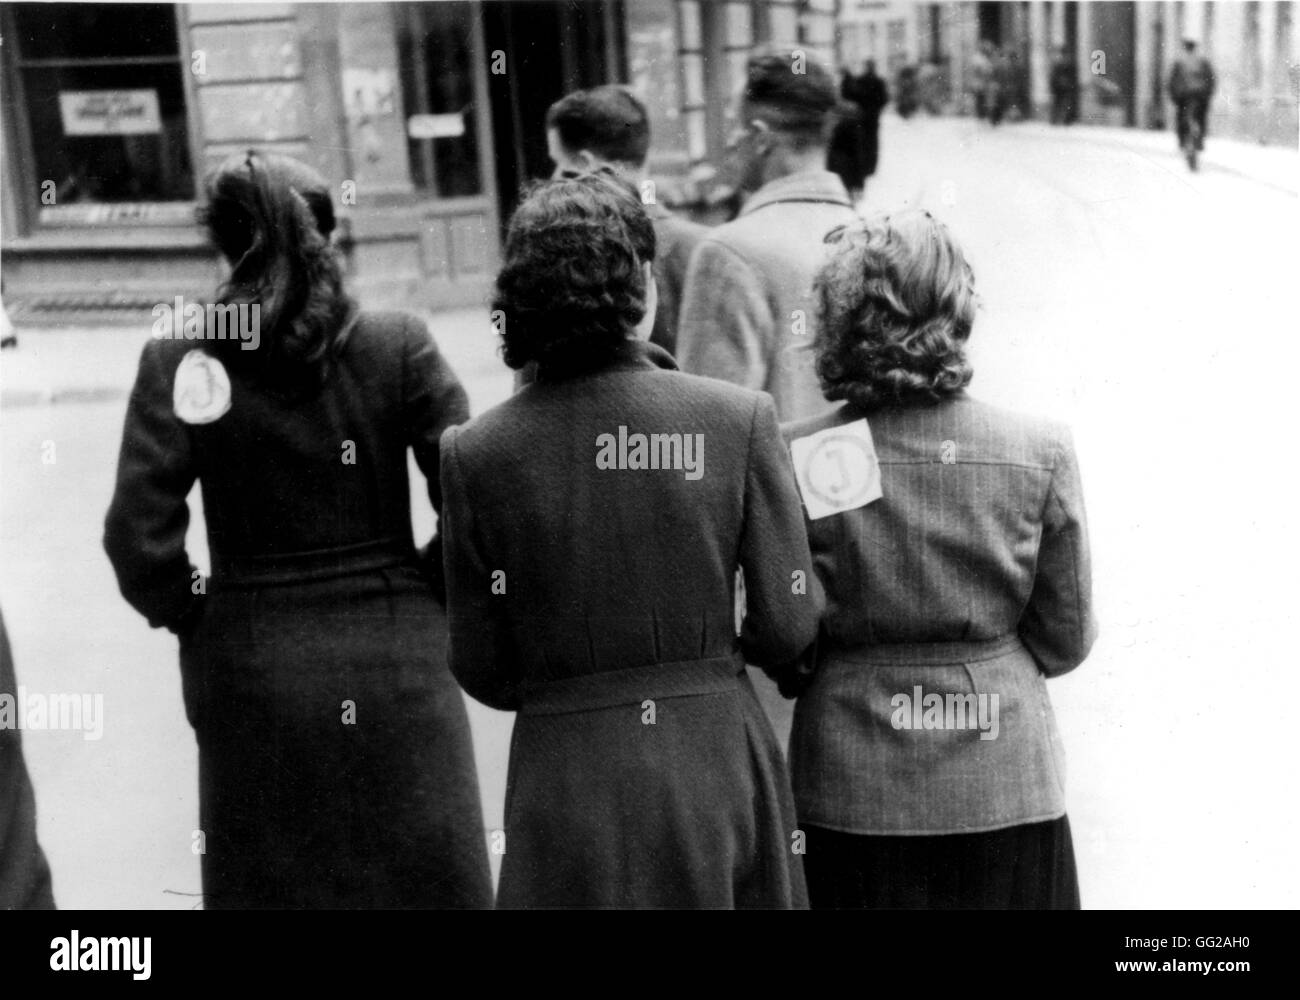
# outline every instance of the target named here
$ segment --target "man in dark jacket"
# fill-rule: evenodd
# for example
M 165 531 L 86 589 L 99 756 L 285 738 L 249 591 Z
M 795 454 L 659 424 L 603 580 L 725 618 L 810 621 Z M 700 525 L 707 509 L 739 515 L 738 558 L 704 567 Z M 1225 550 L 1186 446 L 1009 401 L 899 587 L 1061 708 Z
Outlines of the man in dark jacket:
M 55 905 L 52 894 L 50 871 L 36 837 L 36 815 L 33 791 L 22 755 L 20 738 L 17 726 L 17 687 L 7 635 L 0 617 L 0 910 L 19 909 L 53 909 Z
M 678 317 L 687 268 L 694 249 L 707 228 L 673 215 L 659 203 L 646 167 L 650 136 L 648 116 L 645 106 L 625 86 L 607 85 L 570 93 L 551 106 L 546 119 L 549 155 L 556 166 L 556 173 L 583 173 L 607 164 L 638 187 L 656 233 L 657 253 L 653 268 L 657 289 L 657 312 L 650 340 L 672 354 L 676 351 Z
M 1196 41 L 1187 38 L 1184 42 L 1184 52 L 1175 63 L 1170 76 L 1168 88 L 1170 96 L 1176 107 L 1176 126 L 1180 148 L 1186 141 L 1189 120 L 1196 122 L 1199 134 L 1197 145 L 1198 152 L 1203 147 L 1208 107 L 1216 86 L 1216 78 L 1211 64 L 1205 57 L 1198 54 Z

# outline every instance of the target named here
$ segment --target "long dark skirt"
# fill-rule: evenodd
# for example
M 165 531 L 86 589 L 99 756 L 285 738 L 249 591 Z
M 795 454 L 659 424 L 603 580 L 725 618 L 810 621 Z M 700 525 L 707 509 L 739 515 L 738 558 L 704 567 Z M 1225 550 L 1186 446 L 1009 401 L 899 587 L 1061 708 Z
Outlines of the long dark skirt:
M 397 567 L 333 580 L 211 592 L 202 621 L 181 647 L 186 709 L 199 743 L 204 902 L 206 908 L 373 908 L 488 907 L 493 903 L 480 801 L 465 704 L 445 662 L 445 618 L 427 586 L 411 568 Z
M 990 832 L 928 836 L 876 836 L 848 834 L 813 826 L 806 827 L 805 870 L 813 909 L 1080 909 L 1076 868 L 1068 817 L 1056 820 L 1015 826 Z

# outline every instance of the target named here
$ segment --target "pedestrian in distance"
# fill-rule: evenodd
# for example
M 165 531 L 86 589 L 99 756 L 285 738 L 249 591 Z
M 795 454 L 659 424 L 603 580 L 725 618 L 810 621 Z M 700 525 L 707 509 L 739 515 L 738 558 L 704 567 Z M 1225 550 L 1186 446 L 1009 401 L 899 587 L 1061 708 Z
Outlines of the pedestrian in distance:
M 1078 121 L 1079 86 L 1078 67 L 1068 46 L 1061 46 L 1057 50 L 1050 69 L 1049 80 L 1052 102 L 1051 123 L 1055 125 L 1069 125 Z
M 1190 38 L 1183 41 L 1183 51 L 1172 68 L 1168 83 L 1168 91 L 1176 110 L 1175 120 L 1179 147 L 1187 152 L 1190 164 L 1195 168 L 1196 154 L 1203 150 L 1206 131 L 1208 109 L 1216 87 L 1215 73 L 1209 60 L 1199 53 L 1196 41 Z
M 896 95 L 895 106 L 899 116 L 906 120 L 912 116 L 921 104 L 921 90 L 919 74 L 919 67 L 914 63 L 907 63 L 898 70 L 896 85 Z
M 842 76 L 840 87 L 841 103 L 828 154 L 827 168 L 841 178 L 854 205 L 858 204 L 864 194 L 866 182 L 877 170 L 879 158 L 879 119 L 890 98 L 887 83 L 876 73 L 874 60 L 865 60 L 862 74 L 854 76 L 846 70 Z
M 527 196 L 510 222 L 493 306 L 503 315 L 503 358 L 512 369 L 536 362 L 536 379 L 499 405 L 442 437 L 442 478 L 451 668 L 468 693 L 488 706 L 517 713 L 510 747 L 499 908 L 795 908 L 807 906 L 799 840 L 782 752 L 744 671 L 747 660 L 785 677 L 816 636 L 821 594 L 802 585 L 812 571 L 795 484 L 769 395 L 678 372 L 671 356 L 646 339 L 653 324 L 655 231 L 634 189 L 610 171 L 545 181 Z M 733 617 L 737 566 L 744 567 L 750 611 L 738 636 Z
M 251 309 L 261 328 L 256 349 L 245 350 L 246 340 L 156 338 L 144 348 L 128 408 L 104 543 L 124 596 L 152 624 L 178 635 L 185 710 L 198 742 L 202 871 L 205 908 L 369 908 L 490 907 L 493 895 L 465 701 L 447 668 L 440 549 L 436 539 L 420 553 L 413 543 L 409 503 L 408 450 L 426 477 L 432 506 L 439 509 L 439 439 L 445 428 L 468 419 L 467 396 L 421 321 L 401 313 L 361 313 L 343 289 L 340 262 L 329 238 L 335 222 L 327 181 L 297 160 L 253 152 L 230 158 L 206 181 L 204 218 L 213 242 L 232 268 L 217 301 Z M 186 552 L 187 494 L 200 484 L 213 574 L 203 577 Z
M 1094 642 L 1087 530 L 1077 460 L 1065 426 L 1000 410 L 966 395 L 972 371 L 964 353 L 976 311 L 973 273 L 947 229 L 926 212 L 911 209 L 851 225 L 835 237 L 833 256 L 818 277 L 818 374 L 834 412 L 785 426 L 808 516 L 810 545 L 828 600 L 812 676 L 796 705 L 790 763 L 801 825 L 809 838 L 806 864 L 813 907 L 892 908 L 1079 908 L 1078 887 L 1064 796 L 1063 755 L 1044 680 L 1076 668 Z

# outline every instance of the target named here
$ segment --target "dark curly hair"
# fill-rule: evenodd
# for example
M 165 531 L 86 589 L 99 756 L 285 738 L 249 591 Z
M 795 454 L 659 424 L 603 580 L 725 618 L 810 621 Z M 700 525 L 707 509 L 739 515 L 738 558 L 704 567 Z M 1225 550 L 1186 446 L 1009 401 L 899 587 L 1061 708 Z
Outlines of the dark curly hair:
M 972 270 L 945 226 L 925 211 L 913 209 L 852 224 L 827 237 L 835 246 L 813 283 L 817 311 L 816 368 L 825 398 L 846 400 L 866 409 L 887 405 L 923 405 L 949 398 L 967 387 L 974 373 L 964 354 L 977 306 Z
M 322 381 L 331 346 L 355 305 L 344 292 L 341 261 L 330 239 L 336 220 L 326 180 L 308 166 L 286 156 L 250 151 L 227 158 L 205 181 L 206 204 L 199 211 L 213 244 L 231 264 L 231 275 L 217 291 L 217 304 L 259 304 L 261 348 L 244 352 L 236 341 L 210 341 L 209 346 L 231 365 L 250 369 L 274 388 L 288 392 L 309 389 Z
M 497 277 L 492 309 L 503 313 L 502 350 L 506 365 L 517 370 L 536 360 L 538 381 L 552 381 L 603 367 L 613 359 L 645 315 L 647 291 L 642 265 L 653 261 L 656 249 L 655 231 L 635 188 L 606 167 L 589 173 L 540 182 L 528 190 L 510 222 L 505 242 L 504 263 Z

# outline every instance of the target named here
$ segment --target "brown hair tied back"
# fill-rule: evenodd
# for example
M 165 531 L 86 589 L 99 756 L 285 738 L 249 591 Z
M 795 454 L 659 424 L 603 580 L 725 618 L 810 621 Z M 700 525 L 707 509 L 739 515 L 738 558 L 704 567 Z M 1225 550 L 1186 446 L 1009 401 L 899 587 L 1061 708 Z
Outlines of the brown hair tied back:
M 251 370 L 271 387 L 288 392 L 312 388 L 323 378 L 330 347 L 353 305 L 344 292 L 341 263 L 329 237 L 336 224 L 327 181 L 308 166 L 288 157 L 251 151 L 228 158 L 205 182 L 206 203 L 200 216 L 214 245 L 231 264 L 231 274 L 216 294 L 218 304 L 259 304 L 260 347 L 244 352 L 237 341 L 211 341 L 209 346 L 231 365 Z

